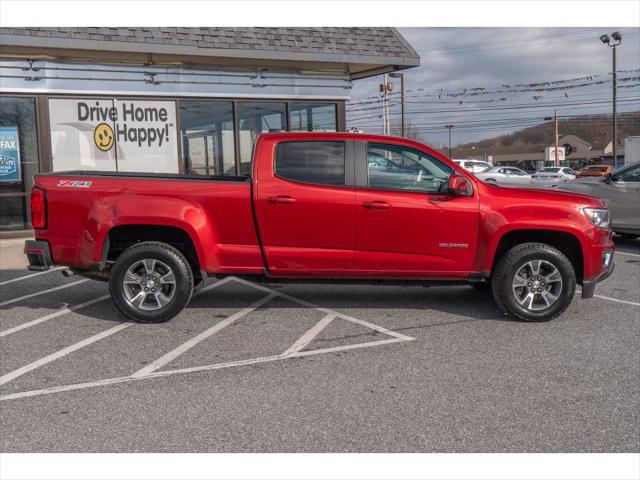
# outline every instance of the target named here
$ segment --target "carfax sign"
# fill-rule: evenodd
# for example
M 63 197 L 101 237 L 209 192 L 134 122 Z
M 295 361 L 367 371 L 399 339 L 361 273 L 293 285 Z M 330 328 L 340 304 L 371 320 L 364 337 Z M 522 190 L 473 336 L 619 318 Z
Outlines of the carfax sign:
M 21 171 L 19 145 L 18 132 L 18 127 L 10 126 L 12 127 L 0 127 L 0 182 L 21 182 Z

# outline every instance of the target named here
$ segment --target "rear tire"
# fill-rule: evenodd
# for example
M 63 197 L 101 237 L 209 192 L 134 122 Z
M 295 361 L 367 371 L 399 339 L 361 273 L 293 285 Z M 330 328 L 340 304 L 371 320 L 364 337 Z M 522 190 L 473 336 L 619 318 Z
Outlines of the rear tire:
M 161 323 L 169 320 L 181 312 L 190 301 L 193 291 L 193 274 L 186 258 L 175 248 L 161 242 L 142 242 L 128 248 L 118 258 L 112 267 L 109 282 L 109 291 L 116 306 L 125 316 L 139 323 Z
M 533 322 L 546 322 L 561 315 L 569 306 L 575 293 L 576 281 L 575 271 L 570 261 L 562 252 L 546 244 L 538 243 L 525 243 L 513 247 L 500 258 L 496 265 L 492 278 L 492 288 L 494 299 L 502 311 L 524 321 Z

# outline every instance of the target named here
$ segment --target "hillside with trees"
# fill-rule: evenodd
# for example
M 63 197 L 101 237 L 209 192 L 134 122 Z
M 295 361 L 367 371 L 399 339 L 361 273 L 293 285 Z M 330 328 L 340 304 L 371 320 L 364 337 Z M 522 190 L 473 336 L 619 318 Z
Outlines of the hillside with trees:
M 549 121 L 508 134 L 454 147 L 457 155 L 489 153 L 487 154 L 518 153 L 535 150 L 539 150 L 554 143 L 555 126 L 553 121 Z M 590 143 L 595 148 L 602 148 L 609 143 L 612 137 L 612 117 L 608 115 L 587 115 L 558 120 L 560 137 L 571 134 L 581 138 Z M 627 136 L 635 136 L 640 135 L 640 112 L 618 114 L 618 139 L 620 140 Z

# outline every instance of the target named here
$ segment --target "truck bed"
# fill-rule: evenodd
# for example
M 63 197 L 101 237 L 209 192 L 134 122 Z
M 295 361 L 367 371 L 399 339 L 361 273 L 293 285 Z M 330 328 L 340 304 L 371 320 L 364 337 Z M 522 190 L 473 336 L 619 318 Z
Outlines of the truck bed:
M 58 214 L 49 215 L 46 229 L 37 231 L 36 237 L 48 240 L 52 247 L 51 255 L 54 263 L 89 269 L 104 262 L 103 253 L 108 241 L 107 232 L 121 225 L 130 231 L 147 226 L 181 229 L 188 233 L 198 255 L 199 264 L 207 273 L 262 273 L 264 269 L 256 232 L 251 197 L 251 180 L 247 177 L 208 176 L 146 173 L 128 173 L 93 171 L 70 171 L 35 175 L 34 185 L 45 191 L 48 210 Z

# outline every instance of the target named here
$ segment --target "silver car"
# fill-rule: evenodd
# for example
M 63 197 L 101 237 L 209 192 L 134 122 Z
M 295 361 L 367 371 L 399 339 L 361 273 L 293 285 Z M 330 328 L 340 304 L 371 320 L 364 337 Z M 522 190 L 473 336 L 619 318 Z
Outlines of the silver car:
M 483 181 L 491 183 L 496 183 L 515 184 L 526 185 L 530 184 L 531 176 L 522 170 L 515 167 L 500 167 L 496 166 L 482 172 L 474 174 L 477 178 Z
M 606 176 L 598 182 L 579 180 L 556 187 L 564 190 L 591 195 L 605 200 L 608 204 L 611 214 L 612 230 L 625 238 L 634 239 L 640 237 L 640 162 L 630 165 Z
M 531 176 L 532 184 L 556 184 L 570 181 L 576 179 L 577 172 L 568 167 L 545 167 Z

